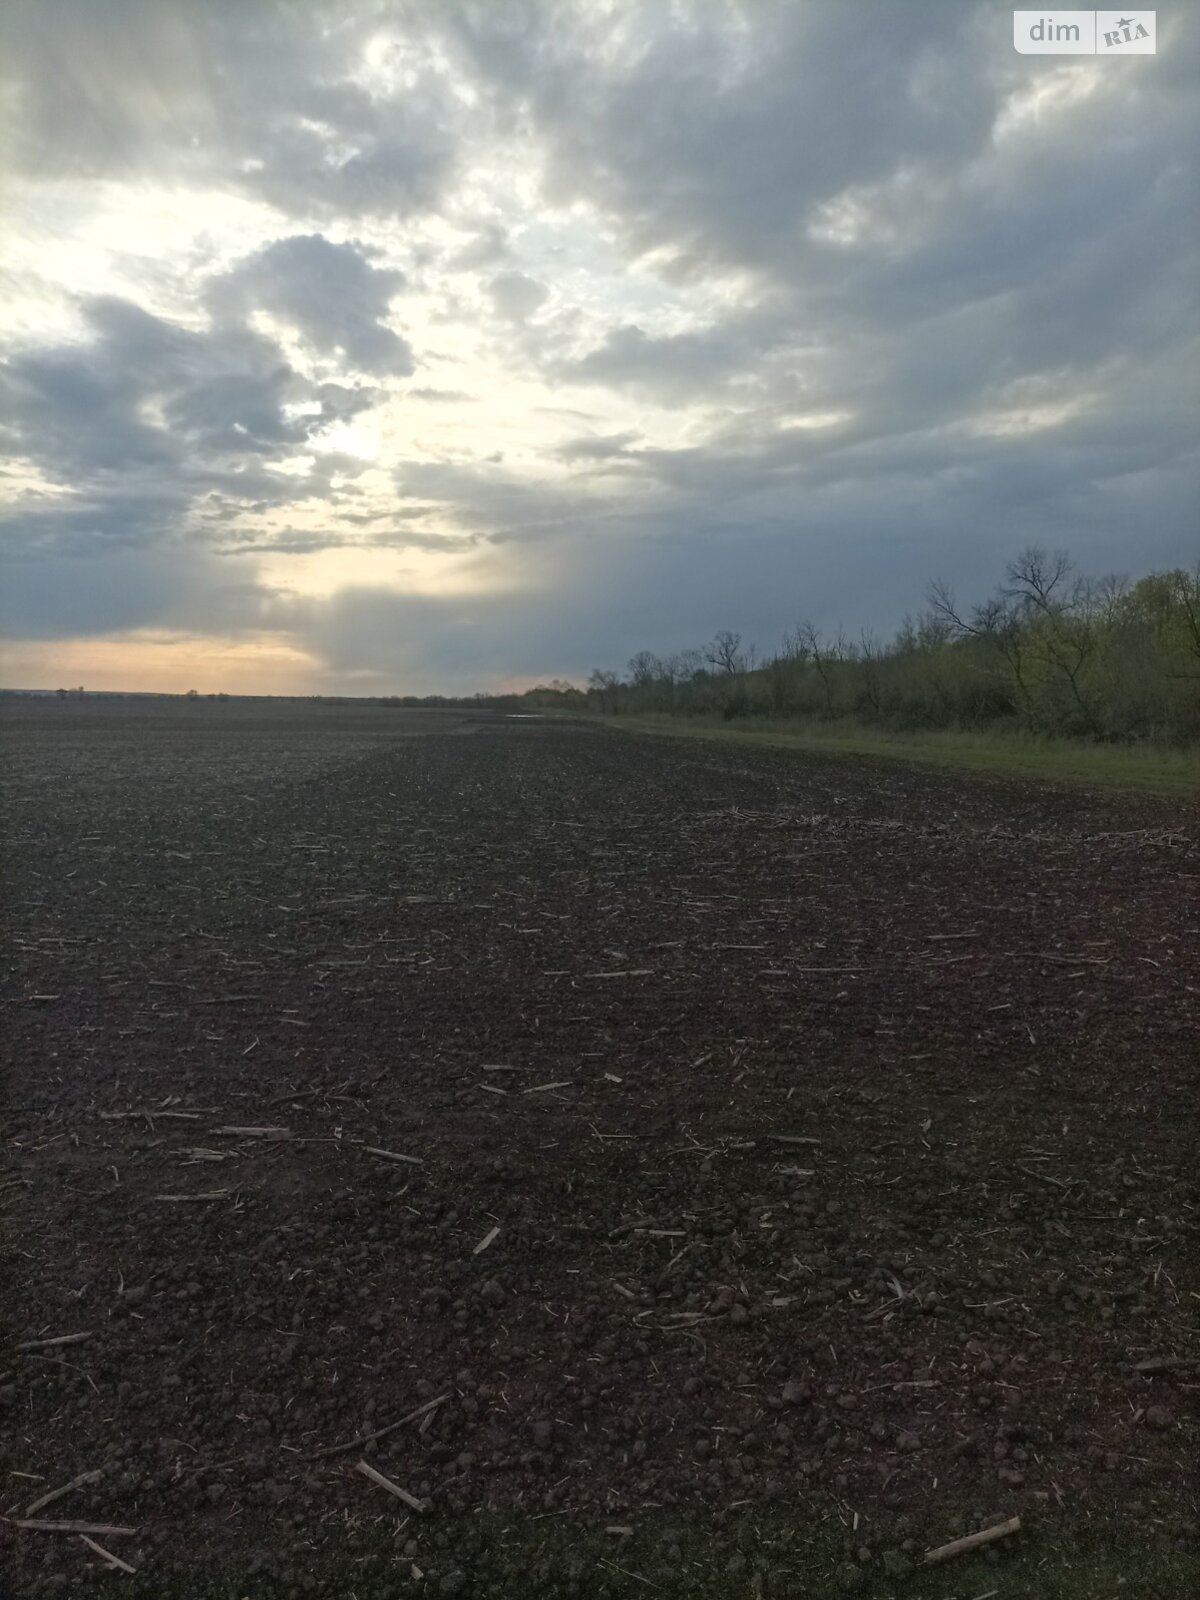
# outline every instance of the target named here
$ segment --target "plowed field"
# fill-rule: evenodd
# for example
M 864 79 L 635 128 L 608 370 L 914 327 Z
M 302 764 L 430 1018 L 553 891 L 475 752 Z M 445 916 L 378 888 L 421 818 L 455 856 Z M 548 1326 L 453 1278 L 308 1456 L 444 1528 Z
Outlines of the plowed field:
M 3 1510 L 9 1519 L 77 1523 L 135 1574 L 111 1567 L 76 1533 L 0 1524 L 8 1593 L 375 1597 L 427 1594 L 1002 1594 L 1023 1542 L 1113 1532 L 1185 1566 L 1196 1546 L 1200 1277 L 1196 1092 L 1200 1054 L 1200 829 L 1186 808 L 871 762 L 626 736 L 582 726 L 358 707 L 113 701 L 12 703 L 6 708 L 4 1059 L 7 1353 L 1 1357 Z M 926 1549 L 1018 1515 L 1024 1528 L 980 1554 L 912 1575 Z

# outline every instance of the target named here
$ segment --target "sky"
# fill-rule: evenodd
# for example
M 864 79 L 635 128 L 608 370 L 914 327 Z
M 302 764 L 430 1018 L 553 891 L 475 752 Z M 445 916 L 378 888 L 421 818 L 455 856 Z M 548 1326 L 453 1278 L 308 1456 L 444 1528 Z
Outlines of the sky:
M 8 0 L 0 10 L 0 608 L 5 686 L 261 693 L 475 693 L 620 667 L 638 649 L 675 653 L 731 628 L 767 654 L 796 623 L 890 633 L 940 576 L 965 599 L 984 597 L 1022 546 L 1063 548 L 1092 575 L 1193 564 L 1200 552 L 1198 436 L 1200 4 L 1161 7 L 1154 57 L 1024 56 L 1013 50 L 1012 11 L 989 0 L 337 0 Z

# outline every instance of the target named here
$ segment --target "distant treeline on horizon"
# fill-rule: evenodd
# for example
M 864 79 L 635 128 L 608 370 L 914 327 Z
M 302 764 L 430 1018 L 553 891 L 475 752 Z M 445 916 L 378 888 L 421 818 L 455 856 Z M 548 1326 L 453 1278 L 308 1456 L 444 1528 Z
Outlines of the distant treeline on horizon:
M 1000 584 L 985 600 L 964 607 L 942 582 L 930 584 L 926 606 L 885 642 L 869 630 L 829 633 L 802 619 L 774 651 L 764 652 L 737 632 L 722 629 L 708 643 L 667 656 L 639 650 L 622 671 L 596 669 L 582 688 L 559 678 L 522 692 L 451 695 L 259 695 L 68 689 L 0 689 L 2 696 L 279 702 L 523 713 L 553 712 L 857 723 L 894 730 L 1009 731 L 1110 742 L 1148 741 L 1183 747 L 1200 741 L 1200 567 L 1151 573 L 1137 580 L 1080 577 L 1066 556 L 1031 547 L 1010 563 Z
M 1200 567 L 1151 573 L 1134 582 L 1119 577 L 1089 578 L 1075 573 L 1067 556 L 1030 547 L 1009 564 L 1001 584 L 982 602 L 962 606 L 943 582 L 930 585 L 924 610 L 906 619 L 890 642 L 869 632 L 828 634 L 802 619 L 773 652 L 763 654 L 737 632 L 722 631 L 706 644 L 664 658 L 644 649 L 630 658 L 623 673 L 598 668 L 583 689 L 556 681 L 519 696 L 489 697 L 493 706 L 693 717 L 849 722 L 901 731 L 990 729 L 1106 741 L 1151 741 L 1183 747 L 1200 740 Z

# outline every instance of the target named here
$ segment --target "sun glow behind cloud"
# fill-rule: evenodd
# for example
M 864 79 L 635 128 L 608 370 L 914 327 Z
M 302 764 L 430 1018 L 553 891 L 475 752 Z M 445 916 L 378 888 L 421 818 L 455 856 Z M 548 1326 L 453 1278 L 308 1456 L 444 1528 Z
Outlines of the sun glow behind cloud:
M 256 559 L 256 579 L 265 590 L 281 595 L 324 600 L 343 590 L 370 589 L 383 593 L 422 596 L 466 596 L 492 593 L 513 583 L 512 577 L 495 557 L 483 558 L 475 551 L 442 551 L 402 546 L 396 549 L 346 545 L 309 552 L 266 553 Z

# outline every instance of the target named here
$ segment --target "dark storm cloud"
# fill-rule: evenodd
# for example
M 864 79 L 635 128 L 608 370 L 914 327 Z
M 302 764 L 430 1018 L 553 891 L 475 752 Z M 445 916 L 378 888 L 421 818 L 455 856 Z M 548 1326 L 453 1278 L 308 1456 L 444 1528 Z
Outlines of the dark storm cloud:
M 182 480 L 214 470 L 230 458 L 271 456 L 298 445 L 332 418 L 354 415 L 371 395 L 340 384 L 313 386 L 293 371 L 276 344 L 240 324 L 199 333 L 153 315 L 126 300 L 97 296 L 80 304 L 91 340 L 18 353 L 8 363 L 5 375 L 12 421 L 5 430 L 10 448 L 37 461 L 53 476 L 77 482 L 91 475 L 142 469 L 172 472 Z M 289 415 L 288 406 L 311 402 L 313 414 Z
M 706 391 L 740 369 L 768 370 L 780 351 L 808 340 L 837 344 L 841 358 L 814 362 L 818 378 L 881 412 L 963 409 L 1000 377 L 1106 360 L 1115 345 L 1156 344 L 1184 318 L 1194 328 L 1197 240 L 1193 160 L 1196 141 L 1195 40 L 1177 28 L 1161 61 L 1106 64 L 1119 78 L 1066 118 L 1038 113 L 1006 149 L 996 130 L 1010 92 L 1034 86 L 1063 64 L 1018 58 L 1011 50 L 1009 12 L 991 5 L 820 3 L 747 9 L 693 7 L 673 16 L 649 6 L 615 45 L 585 9 L 571 13 L 573 25 L 539 29 L 532 13 L 450 8 L 446 30 L 497 95 L 526 95 L 544 140 L 549 194 L 600 205 L 633 251 L 654 250 L 694 276 L 721 266 L 751 269 L 771 291 L 757 315 L 740 310 L 702 330 L 657 337 L 632 324 L 614 325 L 597 347 L 570 362 L 546 363 L 554 376 L 671 396 Z M 837 242 L 838 206 L 868 213 L 865 241 Z M 888 231 L 872 242 L 870 212 Z
M 0 19 L 0 68 L 17 109 L 9 156 L 19 171 L 40 177 L 151 178 L 162 176 L 230 188 L 261 197 L 293 216 L 406 215 L 435 205 L 452 171 L 455 147 L 453 95 L 426 55 L 418 55 L 419 79 L 399 94 L 378 96 L 353 79 L 368 41 L 395 18 L 374 3 L 356 8 L 310 0 L 303 5 L 213 0 L 9 0 Z
M 1178 538 L 1157 525 L 1146 527 L 1131 560 L 1129 512 L 1144 513 L 1143 490 L 1122 494 L 1123 477 L 1084 486 L 1061 459 L 1048 467 L 1039 441 L 1011 439 L 984 462 L 969 444 L 923 457 L 900 454 L 866 481 L 852 467 L 801 487 L 797 470 L 763 456 L 712 463 L 696 452 L 694 481 L 662 498 L 630 497 L 615 508 L 550 490 L 539 496 L 523 490 L 504 507 L 513 521 L 488 541 L 519 550 L 549 561 L 548 575 L 521 591 L 461 596 L 401 595 L 351 588 L 315 610 L 308 623 L 310 642 L 345 687 L 363 673 L 379 673 L 378 682 L 468 692 L 503 672 L 520 677 L 567 676 L 581 682 L 595 665 L 619 667 L 642 647 L 666 654 L 700 644 L 729 625 L 768 651 L 805 617 L 830 630 L 891 629 L 905 611 L 920 608 L 931 575 L 944 574 L 974 598 L 991 589 L 1020 540 L 1059 543 L 1063 526 L 1085 518 L 1093 571 L 1139 571 L 1174 560 Z M 1177 481 L 1158 485 L 1154 502 L 1168 524 L 1194 509 L 1195 462 Z M 437 487 L 453 505 L 496 506 L 479 482 L 441 476 Z M 979 498 L 1004 500 L 1007 528 L 977 528 Z
M 700 331 L 654 337 L 635 325 L 621 325 L 610 330 L 601 343 L 576 360 L 552 364 L 551 370 L 561 381 L 594 384 L 641 392 L 655 399 L 693 398 L 699 393 L 709 393 L 734 374 L 754 364 L 762 337 L 754 339 L 740 316 L 726 326 L 717 326 Z M 785 330 L 777 326 L 775 332 L 780 338 Z
M 536 542 L 576 529 L 597 510 L 587 493 L 568 484 L 552 484 L 530 479 L 505 466 L 502 461 L 432 462 L 409 460 L 398 465 L 394 474 L 396 492 L 402 502 L 418 502 L 435 510 L 464 532 L 486 537 L 495 543 L 514 541 Z
M 0 510 L 0 530 L 11 553 L 25 560 L 73 554 L 90 559 L 103 549 L 176 547 L 193 519 L 222 526 L 242 511 L 262 512 L 305 493 L 329 494 L 333 473 L 362 466 L 344 455 L 326 461 L 305 480 L 280 474 L 272 468 L 332 421 L 351 418 L 373 403 L 375 390 L 337 383 L 313 385 L 294 371 L 276 345 L 243 324 L 224 322 L 204 331 L 184 328 L 116 297 L 93 297 L 80 303 L 87 340 L 16 352 L 1 373 L 8 422 L 0 430 L 0 440 L 12 456 L 30 460 L 60 494 L 16 502 Z M 63 581 L 63 569 L 53 568 L 53 584 L 27 577 L 22 611 L 29 632 L 39 632 L 37 600 Z M 78 567 L 84 597 L 108 591 L 84 580 L 88 567 Z M 177 567 L 178 583 L 187 584 L 187 569 Z
M 943 168 L 987 143 L 996 104 L 994 18 L 1011 30 L 1009 15 L 995 7 L 882 0 L 817 0 L 810 4 L 642 6 L 611 13 L 583 6 L 552 12 L 535 4 L 513 7 L 448 6 L 437 13 L 447 37 L 470 68 L 502 101 L 518 95 L 528 106 L 545 141 L 547 197 L 559 201 L 586 200 L 603 206 L 637 250 L 667 247 L 685 268 L 730 261 L 790 274 L 812 205 L 917 160 Z
M 255 584 L 232 580 L 228 565 L 204 550 L 186 547 L 110 550 L 100 553 L 53 555 L 37 560 L 16 558 L 6 561 L 4 583 L 0 587 L 0 627 L 7 635 L 29 639 L 98 636 L 127 629 L 162 627 L 210 632 L 281 626 L 292 618 L 272 617 L 273 603 Z
M 287 237 L 264 247 L 214 282 L 208 302 L 217 315 L 245 317 L 252 310 L 266 310 L 297 330 L 317 352 L 337 357 L 354 370 L 380 375 L 410 375 L 415 368 L 409 343 L 386 325 L 392 299 L 405 285 L 404 273 L 374 266 L 362 251 L 351 244 L 335 244 L 318 234 Z
M 58 0 L 4 9 L 17 178 L 143 180 L 264 198 L 284 213 L 207 292 L 210 328 L 181 327 L 116 298 L 85 302 L 86 340 L 24 344 L 8 361 L 9 447 L 72 493 L 58 502 L 22 501 L 7 519 L 21 549 L 171 548 L 200 524 L 216 545 L 250 550 L 289 540 L 294 553 L 346 544 L 343 523 L 400 546 L 417 517 L 513 561 L 505 593 L 459 601 L 356 593 L 289 613 L 337 671 L 403 670 L 428 686 L 618 662 L 636 647 L 679 648 L 726 624 L 769 643 L 800 614 L 887 629 L 939 572 L 978 594 L 1029 539 L 1068 546 L 1084 568 L 1136 570 L 1193 559 L 1198 503 L 1195 428 L 1200 241 L 1196 189 L 1198 36 L 1185 17 L 1162 12 L 1158 57 L 1098 62 L 1016 56 L 1009 8 L 987 0 L 737 3 L 310 5 Z M 420 289 L 473 353 L 493 360 L 493 387 L 473 368 L 468 393 L 430 381 L 393 414 L 423 426 L 421 404 L 493 398 L 510 378 L 545 385 L 530 445 L 473 436 L 445 447 L 448 460 L 392 458 L 395 514 L 349 499 L 353 469 L 326 461 L 288 481 L 274 468 L 336 419 L 351 419 L 436 353 L 408 346 L 406 303 Z M 330 531 L 229 534 L 241 514 L 264 515 L 308 494 L 326 501 Z M 289 326 L 328 381 L 308 382 L 253 322 L 258 310 Z M 408 281 L 354 238 L 397 239 L 423 215 L 446 223 L 404 253 Z M 143 605 L 173 605 L 157 556 L 148 561 Z M 29 582 L 28 605 L 49 615 L 51 584 Z M 70 568 L 55 555 L 54 584 L 71 589 Z
M 393 296 L 403 288 L 403 274 L 374 266 L 362 249 L 303 234 L 274 241 L 209 281 L 205 300 L 212 317 L 207 328 L 185 327 L 117 296 L 90 296 L 78 302 L 85 338 L 15 350 L 1 372 L 7 418 L 0 439 L 11 454 L 30 461 L 61 494 L 21 499 L 0 510 L 0 531 L 13 558 L 4 611 L 5 627 L 29 638 L 68 632 L 97 633 L 185 616 L 194 626 L 263 626 L 270 597 L 229 610 L 229 594 L 245 599 L 246 585 L 231 589 L 215 555 L 241 517 L 258 517 L 312 496 L 334 508 L 358 491 L 343 482 L 361 475 L 368 463 L 344 453 L 322 453 L 306 473 L 280 473 L 277 466 L 332 423 L 351 421 L 379 399 L 379 389 L 354 380 L 313 382 L 295 370 L 277 343 L 251 326 L 253 312 L 264 309 L 297 331 L 305 345 L 344 368 L 379 376 L 407 375 L 414 368 L 410 347 L 384 322 Z M 281 537 L 280 552 L 300 553 L 348 543 L 334 534 Z M 273 547 L 260 537 L 251 547 L 263 551 Z M 198 532 L 212 549 L 193 547 Z

